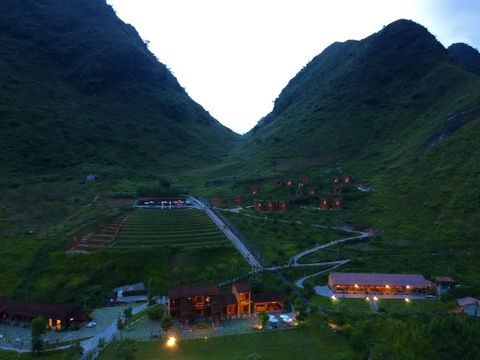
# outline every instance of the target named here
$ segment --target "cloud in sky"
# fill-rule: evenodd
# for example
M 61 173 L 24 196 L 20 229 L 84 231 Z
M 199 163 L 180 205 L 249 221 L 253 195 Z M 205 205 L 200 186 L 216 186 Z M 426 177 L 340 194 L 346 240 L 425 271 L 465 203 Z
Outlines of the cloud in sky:
M 480 28 L 477 24 L 480 13 L 480 0 L 363 0 L 326 1 L 320 0 L 253 0 L 232 1 L 218 0 L 163 0 L 159 1 L 143 0 L 108 0 L 122 20 L 133 25 L 143 39 L 150 41 L 150 49 L 163 63 L 169 67 L 190 96 L 224 125 L 239 133 L 245 133 L 272 110 L 273 102 L 287 84 L 310 60 L 333 42 L 353 39 L 360 40 L 380 30 L 383 26 L 401 18 L 411 19 L 425 26 L 446 47 L 455 42 L 465 42 L 478 49 L 480 44 Z

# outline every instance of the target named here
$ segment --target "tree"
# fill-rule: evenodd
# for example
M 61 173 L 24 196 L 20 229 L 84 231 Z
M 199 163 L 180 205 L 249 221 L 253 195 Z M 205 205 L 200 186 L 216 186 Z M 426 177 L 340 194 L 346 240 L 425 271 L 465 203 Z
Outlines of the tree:
M 135 358 L 135 354 L 137 351 L 137 344 L 136 340 L 130 338 L 126 338 L 126 339 L 116 342 L 115 351 L 115 360 L 134 360 Z
M 46 319 L 42 316 L 40 316 L 32 320 L 31 325 L 31 337 L 32 349 L 31 347 L 32 352 L 36 353 L 36 354 L 40 353 L 43 349 L 43 342 L 41 336 L 46 333 L 46 329 L 47 323 Z
M 167 333 L 168 333 L 168 330 L 174 325 L 174 321 L 172 317 L 169 315 L 165 315 L 162 319 L 160 323 L 162 329 Z
M 164 316 L 165 311 L 164 307 L 160 304 L 156 304 L 158 305 L 154 305 L 148 308 L 147 313 L 149 319 L 152 320 L 161 320 Z
M 32 320 L 31 325 L 31 336 L 34 337 L 42 337 L 40 336 L 46 333 L 47 322 L 46 319 L 42 316 L 40 316 Z
M 247 356 L 246 360 L 259 360 L 263 357 L 257 353 L 253 353 L 248 356 Z
M 266 329 L 266 326 L 269 319 L 269 317 L 268 313 L 264 310 L 263 310 L 258 313 L 258 317 L 261 323 L 262 329 Z
M 132 312 L 133 310 L 131 306 L 125 308 L 123 313 L 126 325 L 128 325 L 130 320 L 133 316 Z
M 123 339 L 123 335 L 122 332 L 125 328 L 125 324 L 122 318 L 120 317 L 118 317 L 117 322 L 117 330 L 120 331 L 121 339 Z
M 308 315 L 306 306 L 300 298 L 296 298 L 294 308 L 296 312 L 296 319 L 301 322 L 305 320 L 306 319 Z

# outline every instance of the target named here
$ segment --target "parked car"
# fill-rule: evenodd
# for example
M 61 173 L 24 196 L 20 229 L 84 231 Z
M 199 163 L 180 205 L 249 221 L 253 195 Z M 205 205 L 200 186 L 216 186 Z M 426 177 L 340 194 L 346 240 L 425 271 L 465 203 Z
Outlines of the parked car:
M 89 322 L 86 326 L 86 327 L 91 328 L 96 326 L 97 325 L 96 322 Z

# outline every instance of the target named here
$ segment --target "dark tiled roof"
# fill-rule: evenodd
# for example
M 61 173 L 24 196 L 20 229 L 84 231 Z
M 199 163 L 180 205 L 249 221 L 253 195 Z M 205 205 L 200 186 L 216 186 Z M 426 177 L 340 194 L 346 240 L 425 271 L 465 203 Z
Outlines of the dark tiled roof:
M 480 305 L 480 301 L 476 299 L 471 297 L 469 297 L 465 298 L 457 299 L 457 304 L 458 302 L 459 306 L 465 306 L 475 304 Z
M 3 296 L 1 297 L 0 298 L 0 313 L 4 312 L 16 301 L 7 296 Z
M 364 286 L 368 285 L 375 286 L 387 286 L 385 285 L 394 286 L 427 286 L 431 283 L 425 279 L 423 275 L 415 274 L 376 274 L 354 273 L 330 273 L 330 276 L 333 282 L 333 285 L 352 285 L 356 284 L 360 286 Z
M 168 297 L 171 299 L 178 299 L 186 297 L 203 296 L 218 296 L 220 293 L 217 284 L 208 284 L 206 285 L 196 285 L 182 286 L 168 290 Z
M 210 302 L 211 312 L 213 314 L 218 313 L 222 313 L 222 305 L 220 297 L 213 297 Z
M 236 289 L 238 293 L 243 293 L 252 292 L 252 290 L 250 284 L 247 282 L 236 282 L 238 283 L 234 283 L 233 285 Z
M 234 294 L 230 293 L 222 293 L 219 298 L 221 302 L 222 306 L 234 305 L 238 304 L 238 303 L 237 299 Z
M 447 282 L 454 283 L 455 281 L 450 277 L 437 277 L 434 279 L 438 282 Z
M 253 293 L 252 296 L 252 301 L 253 303 L 272 302 L 285 302 L 286 300 L 285 294 L 282 292 L 265 292 L 261 293 Z
M 10 304 L 3 311 L 9 314 L 35 318 L 41 315 L 42 316 L 47 319 L 57 319 L 57 320 L 69 318 L 79 318 L 85 314 L 82 308 L 70 305 L 57 304 L 24 300 L 13 300 L 7 297 L 2 297 L 0 304 Z

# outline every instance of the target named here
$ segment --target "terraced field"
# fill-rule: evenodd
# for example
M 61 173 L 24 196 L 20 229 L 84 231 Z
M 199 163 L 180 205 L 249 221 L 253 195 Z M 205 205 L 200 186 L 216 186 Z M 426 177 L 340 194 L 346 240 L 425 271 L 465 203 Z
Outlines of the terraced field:
M 157 210 L 151 209 L 137 209 L 89 237 L 85 243 L 92 247 L 129 248 L 151 246 L 178 246 L 193 247 L 223 245 L 231 243 L 223 233 L 202 210 L 193 209 Z

